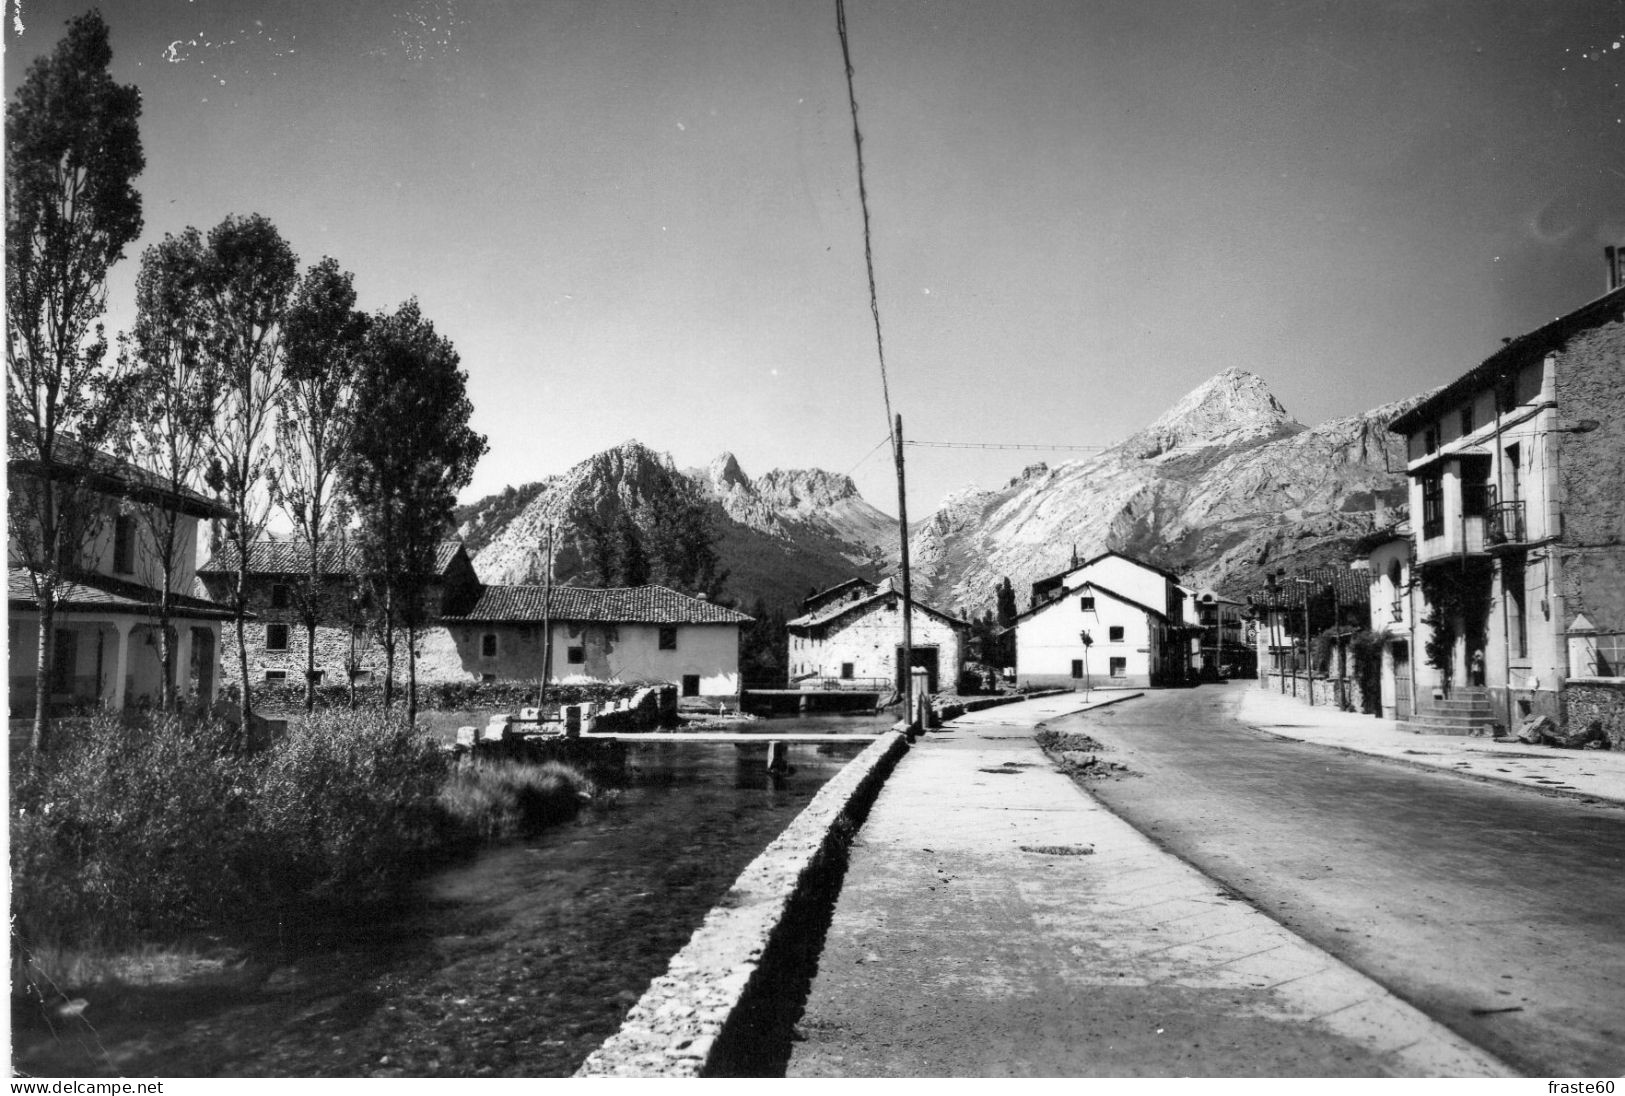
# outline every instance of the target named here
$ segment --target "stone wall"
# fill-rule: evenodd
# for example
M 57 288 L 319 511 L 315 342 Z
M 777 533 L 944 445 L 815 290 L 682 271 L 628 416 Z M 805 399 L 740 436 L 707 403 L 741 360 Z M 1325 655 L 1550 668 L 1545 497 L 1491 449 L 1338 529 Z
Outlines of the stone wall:
M 1613 750 L 1625 749 L 1625 681 L 1583 680 L 1570 680 L 1563 693 L 1563 724 L 1570 733 L 1587 728 L 1594 721 L 1599 723 Z
M 1562 539 L 1554 548 L 1560 562 L 1565 618 L 1555 623 L 1566 629 L 1576 614 L 1583 613 L 1600 632 L 1625 631 L 1625 489 L 1625 385 L 1622 381 L 1621 363 L 1625 358 L 1625 324 L 1617 319 L 1575 336 L 1560 353 L 1554 380 L 1559 430 L 1584 424 L 1595 427 L 1584 433 L 1556 433 L 1552 439 L 1558 443 L 1558 504 L 1561 508 Z M 1532 602 L 1528 611 L 1539 614 L 1539 602 Z

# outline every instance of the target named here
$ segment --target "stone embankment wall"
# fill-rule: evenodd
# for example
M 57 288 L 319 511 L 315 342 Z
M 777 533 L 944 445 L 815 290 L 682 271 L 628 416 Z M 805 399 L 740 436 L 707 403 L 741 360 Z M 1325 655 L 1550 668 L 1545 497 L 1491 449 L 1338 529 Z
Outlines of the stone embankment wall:
M 743 871 L 689 941 L 628 1014 L 620 1030 L 584 1061 L 576 1076 L 691 1077 L 749 1073 L 761 1052 L 760 1041 L 784 999 L 785 971 L 816 958 L 805 953 L 821 935 L 816 929 L 819 897 L 837 885 L 847 847 L 884 780 L 908 746 L 904 735 L 885 733 L 825 785 L 789 827 Z

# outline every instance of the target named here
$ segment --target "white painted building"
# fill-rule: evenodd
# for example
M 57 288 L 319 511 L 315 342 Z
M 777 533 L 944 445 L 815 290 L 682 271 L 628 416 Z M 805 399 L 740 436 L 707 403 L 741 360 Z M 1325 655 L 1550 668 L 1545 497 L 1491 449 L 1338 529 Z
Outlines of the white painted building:
M 1415 673 L 1412 639 L 1416 625 L 1415 600 L 1411 570 L 1411 527 L 1408 521 L 1368 536 L 1358 545 L 1368 553 L 1364 563 L 1370 587 L 1370 629 L 1383 639 L 1380 679 L 1380 717 L 1386 719 L 1408 720 L 1414 715 Z
M 1177 644 L 1168 642 L 1168 619 L 1163 612 L 1091 580 L 1084 580 L 1019 615 L 1015 621 L 1018 684 L 1037 686 L 1147 686 L 1164 683 L 1170 659 L 1182 662 Z
M 99 518 L 91 522 L 86 542 L 72 548 L 68 581 L 59 592 L 51 646 L 44 664 L 49 706 L 55 711 L 98 705 L 120 710 L 130 703 L 159 701 L 164 675 L 157 638 L 164 577 L 153 537 L 156 512 L 176 515 L 178 549 L 167 587 L 174 651 L 171 677 L 176 697 L 210 703 L 216 698 L 220 682 L 221 622 L 232 615 L 224 606 L 194 595 L 199 520 L 230 516 L 219 504 L 194 491 L 171 491 L 156 477 L 113 457 L 97 454 L 85 481 L 98 499 Z M 33 554 L 19 538 L 28 537 L 26 496 L 42 470 L 26 461 L 12 460 L 8 465 L 12 502 L 8 535 L 8 648 L 9 706 L 14 717 L 32 715 L 39 682 L 39 616 L 34 572 L 27 565 Z
M 855 578 L 807 599 L 804 615 L 787 622 L 789 676 L 792 682 L 823 680 L 900 687 L 903 643 L 902 595 L 891 582 L 881 585 Z M 927 670 L 929 692 L 956 689 L 969 623 L 915 600 L 910 615 L 913 665 Z
M 420 680 L 526 681 L 546 676 L 549 682 L 677 683 L 683 696 L 738 696 L 741 686 L 739 666 L 740 630 L 752 617 L 657 585 L 624 588 L 553 587 L 550 592 L 543 586 L 486 586 L 466 612 L 442 615 L 423 636 L 419 665 Z M 552 641 L 544 645 L 544 618 Z

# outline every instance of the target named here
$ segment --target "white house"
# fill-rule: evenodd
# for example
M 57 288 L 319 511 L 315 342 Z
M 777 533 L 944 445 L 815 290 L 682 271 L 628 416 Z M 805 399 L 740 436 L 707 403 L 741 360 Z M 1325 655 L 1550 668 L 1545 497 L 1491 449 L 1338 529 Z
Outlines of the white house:
M 683 696 L 736 696 L 740 691 L 739 655 L 741 626 L 753 618 L 723 606 L 656 585 L 620 588 L 484 586 L 466 611 L 442 614 L 423 635 L 419 666 L 421 680 L 536 680 L 545 675 L 550 684 L 583 680 L 624 683 L 672 682 L 679 684 Z
M 1415 617 L 1414 602 L 1418 593 L 1413 588 L 1411 570 L 1411 525 L 1406 521 L 1376 532 L 1363 539 L 1357 546 L 1367 553 L 1364 563 L 1370 587 L 1370 630 L 1383 638 L 1380 683 L 1380 716 L 1385 719 L 1410 720 L 1415 712 L 1414 700 L 1415 674 L 1411 644 Z
M 865 683 L 884 683 L 901 689 L 903 620 L 901 592 L 890 581 L 880 585 L 856 578 L 808 598 L 804 605 L 804 615 L 787 622 L 789 675 L 792 681 L 818 679 Z M 910 613 L 912 664 L 927 670 L 929 691 L 956 687 L 969 623 L 915 600 Z
M 1163 612 L 1094 581 L 1087 580 L 1059 592 L 1015 618 L 1018 683 L 1022 685 L 1084 687 L 1088 684 L 1143 687 L 1166 682 L 1170 662 L 1179 662 L 1177 644 L 1170 644 L 1167 617 Z
M 157 637 L 164 578 L 154 544 L 152 515 L 158 511 L 176 515 L 179 548 L 167 586 L 174 650 L 172 683 L 177 697 L 213 702 L 220 684 L 221 622 L 232 615 L 225 607 L 195 595 L 198 520 L 228 517 L 230 512 L 200 493 L 170 490 L 155 476 L 106 454 L 94 454 L 88 475 L 76 468 L 72 475 L 96 495 L 99 513 L 84 544 L 77 545 L 67 568 L 68 581 L 60 592 L 45 673 L 51 708 L 60 710 L 97 704 L 115 709 L 160 698 L 164 674 Z M 8 649 L 9 707 L 14 718 L 33 714 L 39 683 L 39 616 L 35 573 L 29 568 L 30 555 L 19 538 L 28 536 L 26 495 L 37 478 L 51 473 L 30 461 L 7 462 L 12 500 L 8 538 Z
M 1152 650 L 1120 652 L 1115 656 L 1134 664 L 1138 658 L 1151 654 L 1152 660 L 1143 673 L 1134 674 L 1140 684 L 1173 684 L 1189 676 L 1194 637 L 1200 634 L 1194 622 L 1196 595 L 1180 585 L 1177 574 L 1111 549 L 1082 562 L 1075 558 L 1069 569 L 1032 584 L 1032 606 L 1024 616 L 1030 616 L 1049 601 L 1063 599 L 1087 581 L 1154 613 L 1146 642 L 1135 644 Z M 1075 653 L 1064 661 L 1068 681 L 1072 660 L 1082 661 L 1079 633 L 1090 626 L 1081 620 L 1070 636 Z M 1033 668 L 1033 674 L 1054 679 L 1060 672 L 1053 661 L 1059 655 L 1043 656 L 1044 669 Z M 1021 664 L 1021 632 L 1017 631 L 1017 680 L 1027 681 L 1028 668 Z

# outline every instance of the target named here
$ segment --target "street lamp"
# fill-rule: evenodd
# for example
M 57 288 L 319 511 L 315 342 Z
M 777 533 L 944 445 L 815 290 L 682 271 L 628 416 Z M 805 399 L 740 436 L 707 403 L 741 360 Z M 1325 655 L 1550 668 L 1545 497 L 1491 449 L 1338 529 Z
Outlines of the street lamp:
M 1085 685 L 1085 696 L 1087 701 L 1091 690 L 1091 682 L 1087 660 L 1088 650 L 1092 643 L 1092 638 L 1088 630 L 1082 630 L 1079 635 L 1083 648 L 1083 662 Z

